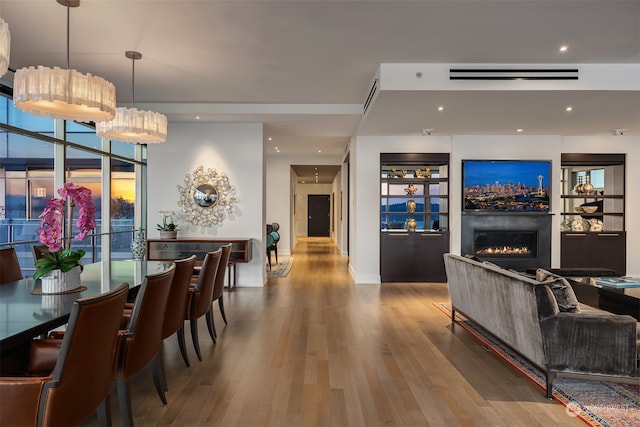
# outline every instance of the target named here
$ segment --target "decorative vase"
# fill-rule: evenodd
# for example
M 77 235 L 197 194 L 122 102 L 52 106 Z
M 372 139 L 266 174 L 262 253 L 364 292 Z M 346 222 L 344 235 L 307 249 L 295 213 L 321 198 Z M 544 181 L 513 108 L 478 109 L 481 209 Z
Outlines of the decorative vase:
M 163 239 L 176 239 L 177 237 L 177 230 L 172 231 L 168 231 L 160 230 L 160 238 Z
M 405 223 L 405 226 L 408 232 L 414 232 L 416 231 L 417 223 L 415 219 L 416 218 L 408 218 Z
M 41 278 L 42 292 L 44 294 L 50 294 L 63 293 L 78 288 L 81 284 L 80 276 L 81 272 L 81 266 L 76 266 L 67 272 L 63 272 L 59 269 L 53 270 L 48 273 Z
M 583 185 L 582 178 L 580 175 L 578 178 L 578 183 L 574 186 L 573 191 L 580 195 L 581 194 L 583 193 Z
M 583 194 L 589 195 L 593 193 L 594 191 L 594 186 L 591 184 L 590 179 L 590 175 L 588 174 L 585 176 L 586 182 L 583 184 L 582 189 Z
M 144 233 L 141 231 L 137 231 L 134 233 L 134 237 L 131 243 L 131 249 L 134 260 L 140 260 L 144 259 L 146 248 L 146 241 L 144 237 Z
M 416 206 L 416 202 L 413 200 L 408 200 L 406 203 L 407 212 L 410 214 L 416 213 L 415 212 Z

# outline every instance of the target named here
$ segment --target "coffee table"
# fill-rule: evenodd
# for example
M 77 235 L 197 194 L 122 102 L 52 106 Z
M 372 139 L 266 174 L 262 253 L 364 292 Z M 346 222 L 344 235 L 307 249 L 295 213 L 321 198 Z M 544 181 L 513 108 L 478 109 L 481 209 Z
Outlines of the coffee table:
M 597 277 L 565 277 L 572 287 L 579 301 L 584 304 L 617 314 L 630 315 L 640 322 L 640 287 L 617 288 L 600 285 L 596 283 Z

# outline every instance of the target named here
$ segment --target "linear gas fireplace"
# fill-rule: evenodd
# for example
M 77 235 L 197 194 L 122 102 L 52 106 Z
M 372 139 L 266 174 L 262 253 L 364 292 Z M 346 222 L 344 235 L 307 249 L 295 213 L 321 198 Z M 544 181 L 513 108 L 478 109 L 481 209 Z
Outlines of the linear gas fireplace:
M 474 229 L 473 246 L 473 251 L 474 255 L 481 257 L 536 257 L 538 236 L 536 231 L 519 231 L 515 230 L 511 231 L 482 230 Z
M 462 238 L 461 251 L 463 255 L 471 254 L 481 259 L 492 262 L 503 267 L 522 271 L 539 267 L 549 267 L 551 259 L 551 216 L 547 214 L 471 214 L 463 215 L 462 222 Z

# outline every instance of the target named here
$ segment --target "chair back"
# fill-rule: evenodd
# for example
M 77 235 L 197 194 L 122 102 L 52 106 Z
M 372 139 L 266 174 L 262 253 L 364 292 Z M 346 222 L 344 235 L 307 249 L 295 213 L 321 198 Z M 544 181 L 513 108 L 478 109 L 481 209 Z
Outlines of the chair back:
M 225 274 L 228 263 L 230 256 L 232 247 L 232 243 L 228 243 L 220 247 L 222 251 L 216 274 L 212 299 L 214 301 L 218 299 L 223 295 L 224 289 L 224 284 Z
M 120 321 L 129 286 L 125 283 L 113 290 L 97 296 L 77 299 L 73 304 L 68 325 L 62 341 L 58 358 L 52 373 L 52 379 L 44 383 L 41 395 L 38 413 L 39 425 L 77 425 L 93 412 L 105 398 L 111 394 L 113 365 Z
M 36 261 L 42 258 L 49 253 L 49 248 L 45 245 L 33 245 L 32 250 L 34 261 Z
M 178 331 L 184 324 L 185 316 L 184 316 L 188 293 L 187 291 L 191 281 L 196 260 L 196 254 L 188 258 L 174 261 L 175 265 L 175 271 L 168 296 L 162 331 L 162 338 L 163 340 Z
M 196 292 L 192 292 L 191 308 L 188 319 L 196 319 L 202 316 L 208 312 L 211 306 L 215 281 L 222 253 L 222 248 L 215 251 L 207 253 L 201 268 L 196 286 Z
M 0 249 L 0 284 L 21 280 L 23 278 L 20 266 L 15 249 L 13 248 Z
M 162 342 L 162 331 L 167 300 L 175 272 L 175 264 L 164 272 L 145 276 L 135 301 L 131 314 L 131 318 L 123 339 L 117 367 L 117 376 L 124 379 L 128 379 L 147 365 L 159 353 Z

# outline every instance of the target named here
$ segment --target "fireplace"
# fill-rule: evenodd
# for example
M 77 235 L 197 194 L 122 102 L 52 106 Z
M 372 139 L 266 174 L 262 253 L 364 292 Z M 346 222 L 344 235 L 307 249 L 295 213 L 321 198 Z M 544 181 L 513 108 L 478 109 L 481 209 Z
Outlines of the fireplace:
M 469 254 L 504 267 L 520 271 L 542 267 L 550 267 L 551 256 L 551 215 L 546 214 L 482 213 L 462 215 L 462 230 L 461 253 L 465 255 Z
M 536 257 L 537 251 L 537 231 L 511 231 L 481 230 L 475 229 L 473 239 L 473 254 L 480 257 L 529 257 L 527 258 Z

